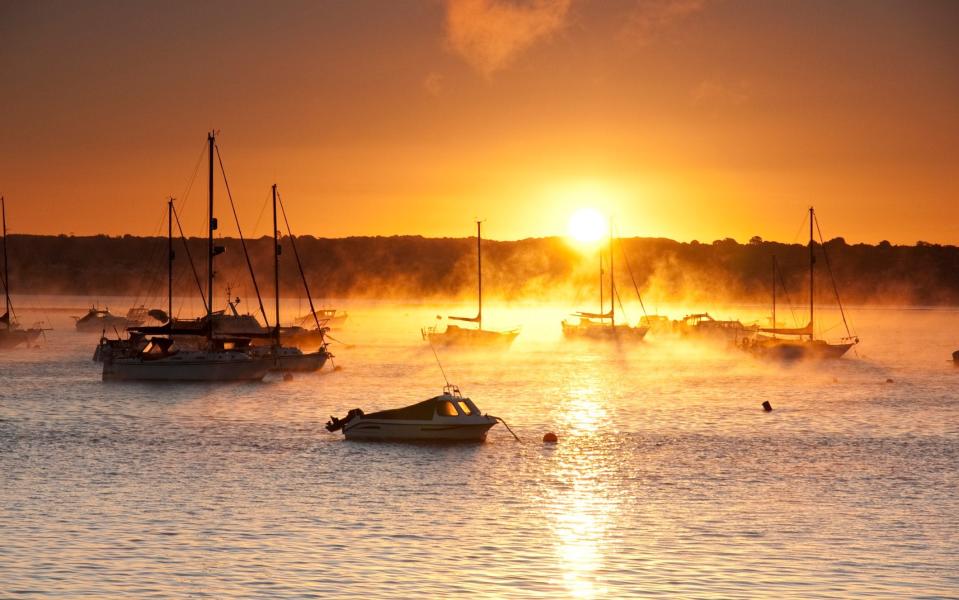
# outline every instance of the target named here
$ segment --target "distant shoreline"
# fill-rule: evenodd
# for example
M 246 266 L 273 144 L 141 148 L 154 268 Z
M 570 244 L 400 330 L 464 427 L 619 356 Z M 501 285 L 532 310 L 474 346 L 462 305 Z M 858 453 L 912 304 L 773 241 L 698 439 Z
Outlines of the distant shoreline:
M 774 255 L 781 269 L 776 288 L 781 301 L 797 306 L 808 302 L 808 246 L 753 239 L 743 245 L 730 238 L 709 243 L 679 242 L 662 238 L 626 238 L 617 241 L 616 264 L 617 289 L 622 302 L 636 301 L 635 284 L 647 302 L 702 305 L 738 303 L 771 304 L 772 285 L 771 264 Z M 300 236 L 296 242 L 313 295 L 320 298 L 468 300 L 476 294 L 475 238 L 426 238 L 418 236 L 323 238 Z M 167 294 L 166 237 L 46 236 L 15 234 L 8 238 L 11 284 L 14 300 L 23 295 L 129 296 L 156 297 Z M 828 266 L 832 267 L 843 303 L 852 306 L 893 306 L 926 307 L 959 306 L 959 247 L 920 242 L 915 245 L 847 244 L 841 237 L 827 241 L 828 265 L 817 245 L 817 305 L 836 303 Z M 598 295 L 598 266 L 595 252 L 584 252 L 555 237 L 507 241 L 483 240 L 484 294 L 491 302 L 549 301 L 592 302 Z M 227 249 L 217 260 L 217 297 L 224 299 L 227 287 L 246 299 L 254 294 L 238 239 L 224 237 L 217 242 Z M 263 295 L 272 295 L 272 238 L 246 240 Z M 174 294 L 199 297 L 182 240 L 175 240 Z M 284 296 L 303 297 L 302 282 L 288 247 L 281 259 L 281 291 Z M 205 279 L 206 239 L 190 238 L 187 243 L 200 279 Z

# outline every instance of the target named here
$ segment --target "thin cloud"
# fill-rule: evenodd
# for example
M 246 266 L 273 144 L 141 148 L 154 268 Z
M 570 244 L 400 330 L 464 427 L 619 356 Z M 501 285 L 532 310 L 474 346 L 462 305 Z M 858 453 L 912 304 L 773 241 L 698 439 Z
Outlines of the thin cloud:
M 625 35 L 641 44 L 648 44 L 670 27 L 704 10 L 711 0 L 640 0 L 628 18 L 624 30 Z
M 506 66 L 520 53 L 562 28 L 565 23 L 571 0 L 447 0 L 447 38 L 452 49 L 477 70 L 487 77 Z
M 750 96 L 749 86 L 745 82 L 731 83 L 715 79 L 701 81 L 691 92 L 692 103 L 697 106 L 714 106 L 718 105 L 739 106 L 748 103 Z

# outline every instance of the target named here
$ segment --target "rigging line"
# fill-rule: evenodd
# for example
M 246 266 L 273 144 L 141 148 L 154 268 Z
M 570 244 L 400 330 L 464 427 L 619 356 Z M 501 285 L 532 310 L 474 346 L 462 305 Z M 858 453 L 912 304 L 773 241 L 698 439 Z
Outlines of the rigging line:
M 637 295 L 642 311 L 648 322 L 648 315 L 637 284 L 632 271 L 630 262 L 621 241 L 620 242 L 620 250 L 623 257 L 635 291 Z
M 255 236 L 263 216 L 268 205 L 270 201 L 271 196 L 268 192 L 265 197 L 259 214 L 256 220 L 252 230 L 254 236 Z
M 279 190 L 277 190 L 277 199 L 288 233 L 298 268 L 307 296 L 312 316 L 316 324 L 318 330 L 322 332 L 322 328 L 319 321 L 310 291 L 307 280 L 297 248 L 294 236 L 290 227 L 284 205 Z M 324 348 L 326 345 L 325 338 L 324 340 Z
M 210 309 L 205 298 L 203 287 L 194 264 L 187 239 L 184 234 L 183 231 L 176 208 L 174 206 L 173 213 L 180 236 L 183 243 L 195 282 L 199 291 L 204 310 L 204 312 L 210 312 Z
M 163 244 L 155 248 L 153 252 L 149 254 L 149 258 L 147 264 L 152 266 L 143 272 L 137 294 L 134 298 L 133 306 L 135 307 L 140 303 L 141 297 L 144 302 L 154 299 L 153 291 L 158 284 L 158 280 L 160 277 L 159 261 L 155 259 L 163 254 L 166 247 L 166 239 L 160 238 Z M 166 206 L 161 211 L 161 216 L 157 225 L 154 229 L 152 237 L 159 238 L 163 223 L 166 219 Z M 144 287 L 146 291 L 144 294 Z
M 804 229 L 806 222 L 807 217 L 804 217 L 791 242 L 793 244 L 797 243 L 799 237 Z
M 12 300 L 8 298 L 7 303 L 9 307 L 9 312 L 8 316 L 9 322 L 11 326 L 17 321 L 16 315 L 14 307 Z M 2 282 L 5 294 L 7 293 L 7 283 L 1 272 L 0 275 L 0 282 Z
M 846 331 L 849 338 L 853 338 L 853 335 L 848 324 L 845 313 L 838 290 L 838 286 L 836 282 L 834 274 L 832 270 L 822 233 L 820 227 L 818 216 L 814 218 L 815 225 L 819 236 L 823 254 L 833 287 L 837 302 Z
M 783 277 L 783 268 L 777 268 L 777 274 L 778 274 L 782 289 L 786 297 L 787 302 L 787 306 L 789 307 L 791 315 L 794 325 L 798 327 L 800 325 L 796 317 L 794 307 Z M 777 262 L 777 267 L 778 267 L 778 260 Z M 775 280 L 774 283 L 775 286 Z
M 183 196 L 182 195 L 183 200 L 181 208 L 184 212 L 186 209 L 186 205 L 188 201 L 190 193 L 194 184 L 203 160 L 208 148 L 207 145 L 209 140 L 204 140 L 192 175 L 188 180 Z
M 255 292 L 257 297 L 260 310 L 266 327 L 270 327 L 269 320 L 265 309 L 246 244 L 242 231 L 228 181 L 223 164 L 219 144 L 214 144 L 218 161 L 221 171 L 237 228 L 243 251 Z
M 436 351 L 434 345 L 433 347 L 432 341 L 428 339 L 429 345 L 431 349 L 435 359 L 440 369 L 445 381 L 447 387 L 449 387 L 450 383 Z
M 623 305 L 619 292 L 618 288 L 614 288 L 616 299 L 620 307 L 623 317 L 624 322 L 628 325 L 628 316 Z

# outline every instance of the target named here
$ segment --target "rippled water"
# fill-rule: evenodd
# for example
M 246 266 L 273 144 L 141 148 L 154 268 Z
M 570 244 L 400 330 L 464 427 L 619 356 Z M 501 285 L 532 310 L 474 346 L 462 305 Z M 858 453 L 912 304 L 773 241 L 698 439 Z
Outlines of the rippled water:
M 323 430 L 324 420 L 356 406 L 369 410 L 411 403 L 438 393 L 444 381 L 417 328 L 432 321 L 437 307 L 359 305 L 337 337 L 356 346 L 336 349 L 340 371 L 244 385 L 103 384 L 90 358 L 96 337 L 73 333 L 66 315 L 56 314 L 45 348 L 0 354 L 4 380 L 0 390 L 0 597 L 453 597 L 898 597 L 959 596 L 959 405 L 955 391 L 959 373 L 947 359 L 959 345 L 959 312 L 857 309 L 852 316 L 864 340 L 857 355 L 835 364 L 778 367 L 707 346 L 652 339 L 632 349 L 563 343 L 558 330 L 563 308 L 492 308 L 489 321 L 525 326 L 513 349 L 500 355 L 441 352 L 447 372 L 482 409 L 505 418 L 526 443 L 517 443 L 498 425 L 482 445 L 452 446 L 354 443 Z M 556 446 L 539 442 L 546 430 L 560 435 Z M 763 399 L 774 405 L 772 414 L 760 410 Z

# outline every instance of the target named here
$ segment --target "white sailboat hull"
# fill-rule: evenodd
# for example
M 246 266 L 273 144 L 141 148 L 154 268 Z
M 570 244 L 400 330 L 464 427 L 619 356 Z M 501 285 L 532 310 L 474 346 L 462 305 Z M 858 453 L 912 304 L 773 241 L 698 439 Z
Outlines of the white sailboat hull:
M 159 381 L 182 382 L 231 381 L 261 381 L 272 365 L 272 360 L 264 359 L 255 359 L 241 353 L 233 352 L 207 353 L 203 352 L 181 352 L 169 356 L 154 358 L 122 358 L 104 362 L 102 377 L 104 381 Z

